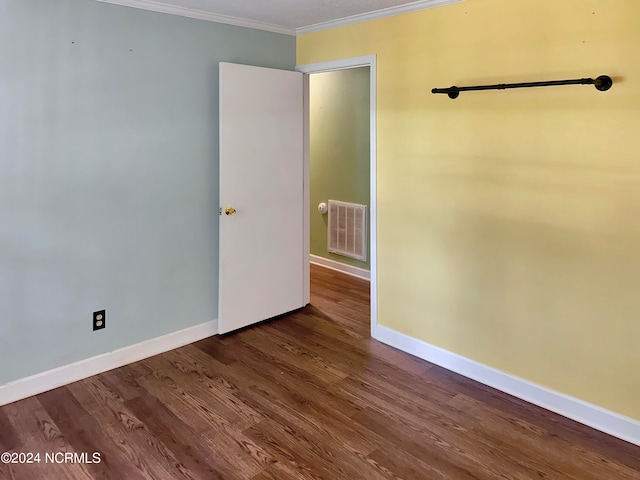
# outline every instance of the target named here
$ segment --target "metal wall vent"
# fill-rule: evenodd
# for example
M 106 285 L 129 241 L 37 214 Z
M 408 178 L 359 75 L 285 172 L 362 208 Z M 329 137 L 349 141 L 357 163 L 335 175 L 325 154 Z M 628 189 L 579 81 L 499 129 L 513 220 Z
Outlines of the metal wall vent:
M 329 200 L 328 225 L 328 251 L 330 252 L 364 261 L 367 259 L 367 206 L 363 205 L 332 200 Z

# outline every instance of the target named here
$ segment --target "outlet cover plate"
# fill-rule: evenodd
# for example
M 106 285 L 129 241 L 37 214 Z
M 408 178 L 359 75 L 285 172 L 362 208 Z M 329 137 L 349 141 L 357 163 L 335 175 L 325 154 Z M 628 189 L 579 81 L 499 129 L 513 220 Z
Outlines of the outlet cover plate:
M 106 310 L 101 310 L 93 313 L 93 331 L 104 329 L 106 326 Z

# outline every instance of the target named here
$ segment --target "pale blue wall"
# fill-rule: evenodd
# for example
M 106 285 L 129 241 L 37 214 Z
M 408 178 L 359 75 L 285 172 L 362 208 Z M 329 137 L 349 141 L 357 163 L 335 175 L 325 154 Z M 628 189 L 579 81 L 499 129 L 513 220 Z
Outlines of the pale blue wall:
M 0 366 L 0 384 L 217 318 L 218 237 L 218 62 L 223 61 L 290 69 L 295 65 L 295 39 L 289 36 L 148 12 L 89 0 L 0 0 Z M 95 334 L 91 329 L 91 312 L 106 307 L 108 328 Z

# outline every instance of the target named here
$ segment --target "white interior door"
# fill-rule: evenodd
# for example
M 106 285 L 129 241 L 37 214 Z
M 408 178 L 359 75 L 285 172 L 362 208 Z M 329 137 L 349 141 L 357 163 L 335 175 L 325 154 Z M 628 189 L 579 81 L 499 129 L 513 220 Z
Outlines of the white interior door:
M 219 332 L 226 333 L 304 306 L 304 253 L 303 130 L 303 77 L 301 73 L 243 65 L 220 63 L 220 266 L 219 289 Z

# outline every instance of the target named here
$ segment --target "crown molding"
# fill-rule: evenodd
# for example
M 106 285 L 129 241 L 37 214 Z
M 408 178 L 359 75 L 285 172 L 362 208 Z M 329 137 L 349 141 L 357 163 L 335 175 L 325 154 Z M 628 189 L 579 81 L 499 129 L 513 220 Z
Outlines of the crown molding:
M 298 28 L 295 30 L 296 35 L 300 35 L 319 31 L 368 21 L 433 8 L 462 2 L 467 0 L 420 0 L 411 3 L 350 16 L 338 19 Z
M 217 14 L 205 11 L 169 5 L 153 0 L 95 0 L 102 2 L 146 10 L 156 12 L 197 19 L 213 22 L 227 24 L 255 29 L 294 36 L 296 35 L 295 29 L 240 18 Z
M 100 2 L 113 4 L 173 15 L 238 26 L 294 36 L 368 21 L 388 17 L 429 9 L 462 2 L 467 0 L 419 0 L 410 3 L 346 17 L 294 29 L 287 27 L 276 25 L 194 9 L 170 5 L 154 0 L 95 0 Z

